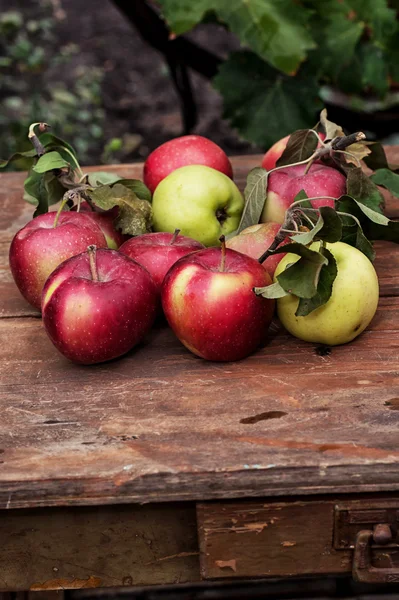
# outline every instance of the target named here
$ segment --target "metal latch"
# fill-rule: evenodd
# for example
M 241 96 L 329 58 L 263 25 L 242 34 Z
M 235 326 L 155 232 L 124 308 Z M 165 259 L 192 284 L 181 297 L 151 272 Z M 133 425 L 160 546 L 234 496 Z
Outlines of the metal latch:
M 357 581 L 368 583 L 380 583 L 399 582 L 399 568 L 377 568 L 372 565 L 372 554 L 374 549 L 387 548 L 399 548 L 399 500 L 391 502 L 387 501 L 374 506 L 368 501 L 362 501 L 360 505 L 337 505 L 335 509 L 334 530 L 334 548 L 338 550 L 343 549 L 354 549 L 352 572 L 353 578 Z

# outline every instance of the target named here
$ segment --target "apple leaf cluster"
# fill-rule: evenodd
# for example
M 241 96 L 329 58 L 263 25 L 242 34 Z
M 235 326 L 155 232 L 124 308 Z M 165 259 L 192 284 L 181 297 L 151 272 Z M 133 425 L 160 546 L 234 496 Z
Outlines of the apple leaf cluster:
M 399 169 L 388 164 L 383 147 L 379 144 L 348 144 L 345 151 L 337 150 L 344 142 L 345 137 L 340 127 L 328 121 L 324 110 L 319 121 L 325 134 L 324 142 L 317 138 L 318 125 L 314 130 L 299 130 L 292 134 L 282 155 L 277 163 L 276 169 L 295 164 L 309 164 L 315 159 L 335 168 L 346 176 L 346 193 L 335 200 L 334 207 L 313 208 L 304 190 L 299 193 L 286 213 L 285 221 L 276 239 L 280 239 L 283 234 L 291 237 L 291 243 L 279 249 L 275 243 L 266 254 L 271 255 L 287 251 L 299 255 L 299 259 L 278 276 L 272 286 L 257 289 L 256 293 L 267 298 L 279 298 L 291 293 L 300 298 L 296 316 L 305 316 L 328 301 L 337 272 L 336 263 L 325 244 L 341 241 L 357 248 L 373 262 L 375 256 L 372 241 L 383 239 L 399 243 L 399 223 L 388 219 L 383 212 L 383 197 L 377 185 L 383 186 L 398 198 L 399 194 Z M 255 224 L 248 222 L 253 214 L 259 220 L 267 197 L 267 185 L 269 172 L 261 168 L 255 168 L 249 175 L 245 191 L 246 203 L 242 221 L 245 226 Z M 376 169 L 371 175 L 367 175 L 361 165 L 359 158 L 363 158 L 368 167 Z M 319 251 L 307 247 L 315 241 L 320 241 Z M 347 136 L 346 141 L 351 141 L 353 136 Z M 258 188 L 263 185 L 263 196 Z M 247 206 L 251 203 L 256 204 L 251 209 Z
M 173 34 L 178 35 L 188 32 L 201 22 L 222 24 L 238 38 L 243 50 L 231 53 L 222 65 L 213 81 L 214 86 L 222 95 L 224 103 L 224 115 L 243 137 L 263 147 L 269 146 L 292 131 L 311 126 L 322 100 L 331 89 L 337 89 L 345 94 L 356 95 L 354 101 L 361 107 L 363 97 L 381 100 L 389 107 L 391 85 L 399 80 L 399 67 L 397 3 L 387 0 L 285 0 L 220 0 L 216 3 L 211 0 L 159 0 L 163 15 Z
M 30 162 L 30 169 L 24 183 L 24 199 L 36 206 L 34 216 L 46 213 L 51 206 L 61 201 L 65 209 L 71 208 L 75 203 L 79 206 L 81 199 L 86 200 L 93 209 L 108 210 L 118 206 L 118 213 L 114 222 L 115 227 L 124 234 L 137 235 L 150 231 L 152 223 L 151 191 L 139 180 L 122 178 L 106 172 L 100 172 L 84 175 L 79 164 L 76 153 L 71 145 L 47 131 L 48 125 L 38 123 L 31 126 L 29 137 L 35 147 L 31 150 L 15 154 L 6 160 L 0 160 L 0 168 L 5 167 L 11 162 L 23 158 Z M 36 128 L 42 132 L 38 137 L 35 133 Z

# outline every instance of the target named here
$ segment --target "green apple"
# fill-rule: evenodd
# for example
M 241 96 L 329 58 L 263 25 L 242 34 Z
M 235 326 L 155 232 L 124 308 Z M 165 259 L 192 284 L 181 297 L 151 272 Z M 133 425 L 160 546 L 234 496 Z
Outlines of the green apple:
M 356 248 L 341 242 L 326 245 L 333 255 L 337 264 L 337 275 L 333 285 L 332 295 L 326 304 L 315 310 L 306 316 L 294 316 L 299 302 L 297 297 L 291 294 L 277 300 L 277 310 L 279 319 L 285 328 L 293 335 L 305 341 L 324 344 L 330 346 L 342 344 L 349 342 L 358 336 L 370 323 L 376 311 L 379 297 L 379 288 L 377 275 L 372 264 L 366 256 Z M 278 276 L 288 265 L 297 261 L 299 256 L 292 254 L 287 254 L 278 265 L 274 277 L 275 282 Z M 315 242 L 310 248 L 314 250 L 319 250 L 319 243 Z
M 219 245 L 219 236 L 229 234 L 237 229 L 244 206 L 244 200 L 239 190 L 233 181 L 224 174 L 210 167 L 202 165 L 191 165 L 179 168 L 172 172 L 159 183 L 155 190 L 152 203 L 153 211 L 153 222 L 154 230 L 158 232 L 173 232 L 179 228 L 182 235 L 190 237 L 208 246 Z

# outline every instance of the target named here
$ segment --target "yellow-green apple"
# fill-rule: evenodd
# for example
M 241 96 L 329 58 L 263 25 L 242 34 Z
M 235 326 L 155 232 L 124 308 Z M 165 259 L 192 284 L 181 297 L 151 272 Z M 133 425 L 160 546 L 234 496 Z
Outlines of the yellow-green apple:
M 271 245 L 280 229 L 280 224 L 269 222 L 253 225 L 246 228 L 239 234 L 229 239 L 226 243 L 227 247 L 247 255 L 257 260 Z M 283 254 L 276 254 L 269 256 L 262 264 L 272 278 L 278 264 L 285 255 Z M 278 247 L 290 242 L 288 236 Z
M 367 257 L 359 250 L 345 243 L 339 242 L 332 244 L 327 244 L 327 248 L 333 255 L 337 264 L 337 275 L 333 284 L 332 295 L 326 303 L 306 316 L 295 316 L 299 300 L 296 296 L 290 294 L 277 300 L 277 310 L 279 318 L 285 328 L 293 335 L 305 341 L 324 344 L 330 346 L 342 344 L 349 342 L 361 334 L 371 321 L 376 311 L 379 297 L 379 289 L 378 280 L 374 267 Z M 297 261 L 299 257 L 293 254 L 287 254 L 279 264 L 274 277 L 276 282 L 279 274 L 284 271 L 287 266 Z M 310 248 L 318 251 L 319 243 L 313 243 Z
M 244 200 L 239 190 L 233 181 L 222 173 L 210 167 L 201 165 L 193 165 L 179 168 L 168 175 L 157 187 L 154 194 L 152 203 L 153 213 L 153 224 L 155 231 L 174 232 L 177 227 L 183 235 L 193 238 L 206 246 L 218 245 L 220 236 L 233 232 L 238 227 L 244 204 Z
M 315 209 L 324 206 L 334 207 L 334 201 L 328 198 L 337 198 L 346 193 L 346 177 L 336 169 L 320 163 L 313 163 L 306 174 L 307 165 L 287 166 L 272 172 L 268 178 L 266 203 L 261 216 L 261 222 L 273 221 L 279 223 L 283 223 L 286 211 L 293 202 L 299 191 L 304 190 L 309 198 L 318 198 L 310 202 Z
M 75 362 L 86 364 L 92 364 L 106 361 L 123 355 L 141 341 L 154 322 L 158 300 L 155 285 L 151 276 L 146 269 L 131 259 L 111 249 L 100 249 L 96 251 L 95 246 L 90 246 L 88 250 L 62 263 L 49 277 L 43 290 L 42 301 L 43 322 L 47 333 L 58 350 L 69 359 Z
M 176 138 L 165 143 L 154 150 L 147 158 L 144 164 L 143 178 L 145 183 L 153 194 L 157 186 L 165 177 L 178 168 L 190 165 L 205 165 L 213 168 L 232 178 L 233 176 L 232 166 L 225 152 L 216 144 L 207 138 L 196 135 L 189 135 Z
M 268 285 L 272 282 L 269 274 L 256 260 L 230 249 L 209 248 L 191 254 L 177 261 L 165 276 L 162 291 L 162 306 L 169 324 L 180 341 L 193 353 L 205 359 L 215 361 L 233 361 L 241 359 L 253 353 L 264 340 L 273 315 L 274 301 L 255 296 L 252 289 L 259 285 Z
M 105 211 L 99 209 L 93 210 L 87 202 L 83 201 L 80 204 L 79 212 L 87 215 L 98 224 L 105 237 L 108 247 L 112 249 L 118 249 L 123 243 L 129 239 L 129 236 L 123 234 L 115 227 L 114 222 L 118 215 L 119 210 L 117 206 L 116 206 L 109 210 Z M 75 206 L 70 210 L 77 211 L 77 206 Z
M 102 247 L 107 247 L 106 240 L 99 226 L 85 214 L 68 211 L 59 213 L 58 220 L 54 211 L 35 217 L 14 236 L 9 251 L 9 261 L 12 274 L 19 291 L 29 303 L 40 310 L 42 289 L 47 278 L 58 265 L 65 260 L 84 251 L 90 243 Z
M 120 247 L 119 251 L 124 254 L 135 260 L 142 265 L 149 271 L 160 295 L 163 279 L 168 271 L 176 261 L 190 253 L 204 248 L 203 244 L 190 238 L 180 235 L 177 230 L 174 234 L 162 232 L 145 234 L 132 238 L 126 242 Z
M 290 135 L 287 135 L 273 144 L 265 154 L 262 159 L 261 166 L 268 171 L 269 171 L 275 168 L 277 162 L 283 153 L 287 145 Z M 325 139 L 325 133 L 318 133 L 319 137 L 323 140 Z M 321 146 L 320 142 L 318 145 Z

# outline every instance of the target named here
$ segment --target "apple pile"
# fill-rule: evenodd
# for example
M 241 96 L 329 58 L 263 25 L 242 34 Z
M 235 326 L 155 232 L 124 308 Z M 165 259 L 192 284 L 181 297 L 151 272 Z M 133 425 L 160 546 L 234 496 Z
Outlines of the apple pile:
M 46 332 L 57 349 L 70 360 L 86 365 L 119 358 L 142 341 L 162 311 L 171 329 L 186 348 L 198 356 L 211 361 L 235 361 L 249 356 L 265 341 L 275 310 L 286 331 L 307 342 L 335 345 L 350 342 L 366 328 L 375 314 L 379 297 L 378 281 L 373 265 L 372 239 L 399 241 L 399 226 L 385 217 L 378 185 L 395 187 L 397 174 L 389 166 L 379 144 L 364 145 L 364 133 L 347 135 L 322 112 L 319 124 L 313 129 L 297 131 L 276 143 L 264 156 L 261 166 L 250 171 L 243 196 L 233 179 L 232 164 L 218 145 L 200 136 L 185 136 L 169 141 L 150 153 L 144 165 L 143 182 L 100 172 L 84 176 L 72 147 L 48 133 L 46 124 L 33 123 L 28 133 L 35 150 L 24 154 L 33 160 L 25 185 L 25 197 L 37 205 L 33 219 L 15 235 L 10 247 L 10 267 L 14 280 L 25 299 L 41 311 Z M 375 172 L 370 176 L 365 175 L 361 161 Z

